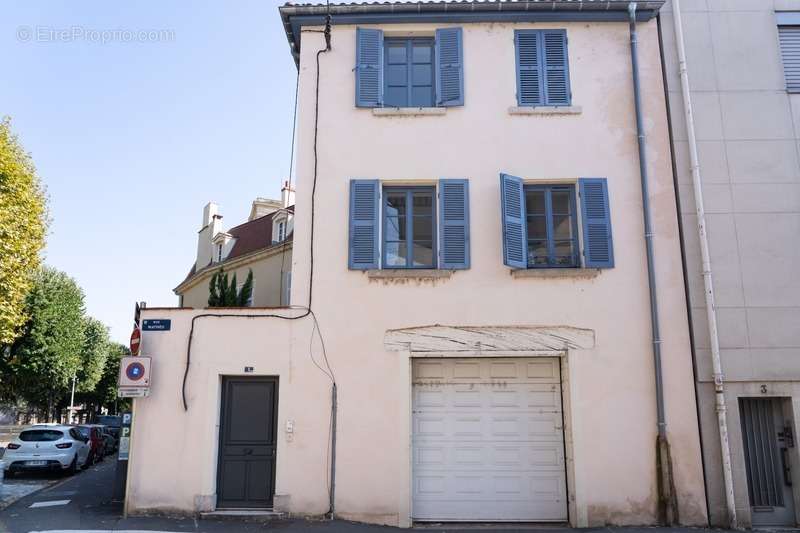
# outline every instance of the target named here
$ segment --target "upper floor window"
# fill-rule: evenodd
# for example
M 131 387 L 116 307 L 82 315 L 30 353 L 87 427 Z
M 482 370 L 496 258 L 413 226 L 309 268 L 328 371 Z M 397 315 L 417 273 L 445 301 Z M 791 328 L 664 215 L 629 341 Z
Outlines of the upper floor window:
M 527 225 L 528 268 L 544 267 L 557 268 L 578 266 L 578 237 L 575 204 L 575 190 L 573 185 L 524 185 Z
M 564 184 L 525 184 L 521 178 L 501 174 L 501 213 L 504 264 L 516 269 L 533 268 L 562 268 L 567 267 L 610 268 L 614 266 L 613 247 L 607 183 L 606 178 L 580 178 L 578 182 L 579 202 L 576 198 L 576 189 L 574 185 Z M 582 266 L 580 259 L 581 243 L 583 254 Z
M 389 185 L 383 186 L 379 180 L 360 180 L 351 180 L 350 195 L 349 268 L 357 270 L 412 268 L 425 269 L 437 268 L 446 269 L 469 269 L 469 206 L 468 181 L 461 179 L 440 179 L 437 186 L 402 187 Z
M 435 98 L 434 87 L 434 38 L 387 38 L 384 42 L 384 105 L 390 107 L 433 107 Z
M 566 30 L 516 30 L 514 35 L 516 58 L 517 84 L 517 100 L 519 106 L 571 106 Z
M 800 93 L 800 12 L 777 12 L 776 16 L 778 23 L 779 40 L 784 71 L 787 91 L 791 93 Z
M 280 221 L 278 224 L 278 242 L 282 242 L 285 240 L 286 236 L 286 221 Z
M 398 188 L 384 187 L 383 265 L 388 268 L 436 268 L 435 242 L 435 211 L 434 207 L 435 187 Z
M 218 244 L 217 247 L 217 262 L 222 262 L 223 260 L 223 244 Z
M 433 36 L 420 36 L 401 38 L 385 37 L 382 30 L 357 28 L 356 59 L 355 73 L 356 79 L 356 107 L 418 107 L 459 106 L 464 104 L 462 28 L 454 27 L 438 29 Z

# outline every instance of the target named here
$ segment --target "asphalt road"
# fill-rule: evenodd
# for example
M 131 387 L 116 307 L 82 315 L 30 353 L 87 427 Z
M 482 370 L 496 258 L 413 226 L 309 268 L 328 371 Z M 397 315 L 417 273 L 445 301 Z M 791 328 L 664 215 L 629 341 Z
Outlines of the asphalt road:
M 143 517 L 122 518 L 122 504 L 111 501 L 116 462 L 115 455 L 102 463 L 33 494 L 23 497 L 0 512 L 0 533 L 59 532 L 70 531 L 74 533 L 81 532 L 107 533 L 111 531 L 135 531 L 233 533 L 272 530 L 278 533 L 391 533 L 400 531 L 394 528 L 358 524 L 337 520 L 331 521 L 285 520 L 262 523 L 227 520 L 196 520 L 192 518 Z M 680 528 L 623 528 L 598 528 L 582 530 L 572 530 L 568 528 L 534 527 L 518 528 L 495 525 L 488 528 L 493 533 L 569 533 L 573 531 L 605 533 L 701 533 L 705 531 L 721 532 L 712 530 Z M 419 533 L 476 533 L 476 527 L 447 527 L 427 526 L 413 530 Z

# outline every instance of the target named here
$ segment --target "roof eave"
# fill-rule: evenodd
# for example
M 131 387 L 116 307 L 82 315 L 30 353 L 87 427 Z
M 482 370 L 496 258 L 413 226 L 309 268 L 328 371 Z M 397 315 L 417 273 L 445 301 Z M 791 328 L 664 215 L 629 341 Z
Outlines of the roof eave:
M 278 8 L 295 63 L 299 65 L 300 33 L 302 26 L 319 26 L 324 24 L 326 16 L 330 11 L 332 24 L 464 23 L 477 22 L 619 22 L 628 20 L 629 0 L 499 0 L 467 1 L 454 2 L 427 2 L 352 4 L 283 5 Z M 656 16 L 666 0 L 642 0 L 637 2 L 637 20 L 646 21 Z

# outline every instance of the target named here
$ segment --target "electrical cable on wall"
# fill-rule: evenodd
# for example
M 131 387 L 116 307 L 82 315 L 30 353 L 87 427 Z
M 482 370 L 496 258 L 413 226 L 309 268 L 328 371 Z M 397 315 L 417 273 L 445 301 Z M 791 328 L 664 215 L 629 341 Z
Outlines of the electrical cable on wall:
M 308 306 L 288 306 L 289 309 L 301 310 L 305 312 L 294 316 L 276 313 L 264 314 L 243 314 L 203 313 L 192 317 L 187 345 L 186 362 L 181 391 L 184 410 L 188 411 L 186 389 L 191 361 L 191 352 L 196 320 L 203 318 L 240 318 L 255 319 L 264 318 L 294 321 L 311 316 L 313 324 L 309 345 L 309 356 L 313 364 L 331 380 L 331 410 L 328 437 L 329 444 L 326 465 L 330 465 L 330 469 L 326 468 L 326 472 L 329 500 L 329 509 L 326 514 L 332 518 L 334 514 L 335 485 L 336 442 L 337 386 L 333 370 L 327 356 L 324 340 L 317 318 L 312 309 L 313 293 L 314 253 L 315 200 L 318 171 L 318 138 L 320 75 L 320 55 L 331 51 L 331 14 L 328 0 L 328 9 L 324 31 L 325 47 L 316 52 L 316 78 L 313 153 L 314 157 L 310 217 L 310 243 L 308 295 Z M 290 187 L 293 167 L 294 151 L 294 142 L 299 84 L 299 70 L 295 98 L 295 115 L 292 139 L 292 155 L 290 165 Z M 313 352 L 313 342 L 315 334 L 320 338 L 324 367 L 315 359 Z

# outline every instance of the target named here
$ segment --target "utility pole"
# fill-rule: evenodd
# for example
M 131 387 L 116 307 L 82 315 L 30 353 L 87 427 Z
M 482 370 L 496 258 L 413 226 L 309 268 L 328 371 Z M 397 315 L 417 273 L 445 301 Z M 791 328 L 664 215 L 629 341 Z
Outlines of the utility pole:
M 68 424 L 71 424 L 74 414 L 74 399 L 76 383 L 77 376 L 76 372 L 73 376 L 72 384 L 71 397 L 69 411 L 69 415 Z

